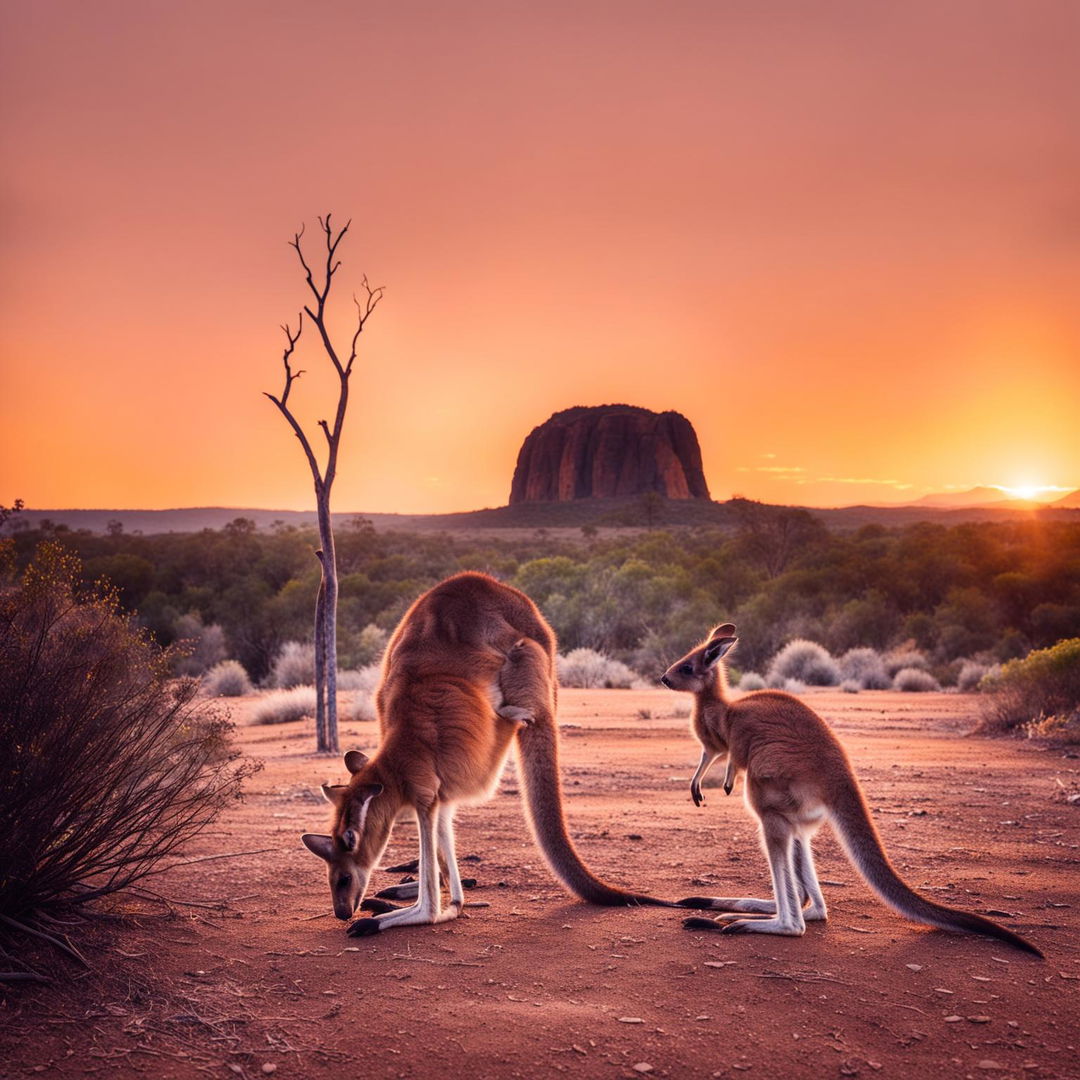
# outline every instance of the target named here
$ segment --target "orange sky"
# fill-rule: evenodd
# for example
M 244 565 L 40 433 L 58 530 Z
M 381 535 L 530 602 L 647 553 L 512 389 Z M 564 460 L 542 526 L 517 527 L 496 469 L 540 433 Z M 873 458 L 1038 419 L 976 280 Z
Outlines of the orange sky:
M 306 509 L 312 504 L 310 477 L 293 438 L 261 390 L 280 390 L 280 330 L 305 297 L 287 238 L 325 209 L 355 221 L 343 254 L 340 329 L 348 330 L 349 294 L 365 272 L 388 292 L 366 335 L 334 503 L 337 510 L 444 511 L 505 504 L 518 445 L 531 428 L 562 407 L 619 401 L 684 412 L 697 427 L 712 494 L 818 505 L 911 499 L 928 491 L 985 484 L 1080 486 L 1080 5 L 1064 0 L 696 2 L 349 2 L 49 0 L 5 7 L 0 28 L 3 229 L 0 292 L 0 500 L 44 508 L 221 505 Z M 309 422 L 332 412 L 331 386 L 308 374 L 295 389 Z

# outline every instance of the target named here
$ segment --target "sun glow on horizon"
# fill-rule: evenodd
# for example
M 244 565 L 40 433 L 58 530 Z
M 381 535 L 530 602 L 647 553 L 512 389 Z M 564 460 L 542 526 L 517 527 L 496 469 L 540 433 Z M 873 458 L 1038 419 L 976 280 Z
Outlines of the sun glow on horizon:
M 996 485 L 1000 491 L 1012 498 L 1038 502 L 1051 501 L 1054 497 L 1066 493 L 1067 489 L 1062 488 L 1052 485 L 1022 483 L 1015 486 Z

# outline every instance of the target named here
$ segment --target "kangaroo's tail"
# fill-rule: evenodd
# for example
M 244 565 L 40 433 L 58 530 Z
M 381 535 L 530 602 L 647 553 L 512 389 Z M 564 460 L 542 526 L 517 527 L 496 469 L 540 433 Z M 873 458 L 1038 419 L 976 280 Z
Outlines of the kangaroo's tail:
M 830 808 L 833 827 L 849 858 L 871 888 L 884 903 L 900 914 L 916 922 L 947 930 L 978 934 L 993 938 L 1041 958 L 1041 951 L 1021 936 L 985 917 L 935 903 L 919 895 L 906 885 L 889 861 L 860 790 L 853 777 Z
M 533 723 L 518 732 L 518 761 L 519 781 L 523 790 L 525 815 L 537 844 L 553 873 L 567 889 L 589 903 L 606 906 L 628 906 L 641 905 L 675 907 L 673 902 L 625 891 L 608 884 L 594 875 L 582 861 L 568 833 L 564 813 L 559 775 L 558 738 L 554 718 L 539 715 Z

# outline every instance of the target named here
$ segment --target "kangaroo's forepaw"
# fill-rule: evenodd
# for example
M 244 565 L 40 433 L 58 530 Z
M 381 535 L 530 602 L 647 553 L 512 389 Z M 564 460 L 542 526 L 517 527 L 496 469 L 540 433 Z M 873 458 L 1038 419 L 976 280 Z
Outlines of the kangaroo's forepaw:
M 380 932 L 380 924 L 376 918 L 361 918 L 352 923 L 347 929 L 346 934 L 351 937 L 361 937 L 374 935 Z
M 370 912 L 376 914 L 381 914 L 400 909 L 397 906 L 380 899 L 373 897 L 368 897 L 363 900 L 360 906 L 360 910 Z
M 521 707 L 505 705 L 496 710 L 498 716 L 502 718 L 516 723 L 521 727 L 526 727 L 535 722 L 535 714 L 530 710 Z
M 683 927 L 690 930 L 697 930 L 718 931 L 723 928 L 713 920 L 702 917 L 689 917 L 684 920 Z

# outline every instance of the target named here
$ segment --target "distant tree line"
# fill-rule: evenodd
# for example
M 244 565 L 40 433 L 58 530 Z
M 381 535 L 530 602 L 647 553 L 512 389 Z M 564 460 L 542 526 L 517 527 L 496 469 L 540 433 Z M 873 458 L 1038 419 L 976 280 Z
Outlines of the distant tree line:
M 735 663 L 745 670 L 761 670 L 778 649 L 796 637 L 818 641 L 835 654 L 860 645 L 887 650 L 909 642 L 929 655 L 944 683 L 963 657 L 1002 661 L 1080 634 L 1080 524 L 1033 521 L 891 528 L 871 524 L 851 533 L 829 532 L 811 513 L 743 501 L 734 527 L 658 528 L 637 531 L 596 529 L 557 535 L 541 530 L 525 540 L 491 534 L 378 532 L 362 517 L 338 531 L 339 649 L 343 668 L 370 663 L 371 644 L 394 626 L 413 598 L 440 579 L 462 569 L 484 570 L 528 592 L 557 630 L 563 652 L 586 646 L 625 662 L 647 676 L 658 672 L 718 621 L 734 621 L 741 640 Z M 121 601 L 165 645 L 201 627 L 220 627 L 225 654 L 240 661 L 255 680 L 264 679 L 284 642 L 311 640 L 311 610 L 319 583 L 315 531 L 283 525 L 261 532 L 242 517 L 220 530 L 148 536 L 126 534 L 119 527 L 102 536 L 48 525 L 14 531 L 17 557 L 24 565 L 41 539 L 58 539 L 83 558 L 88 578 L 108 578 L 117 588 Z

